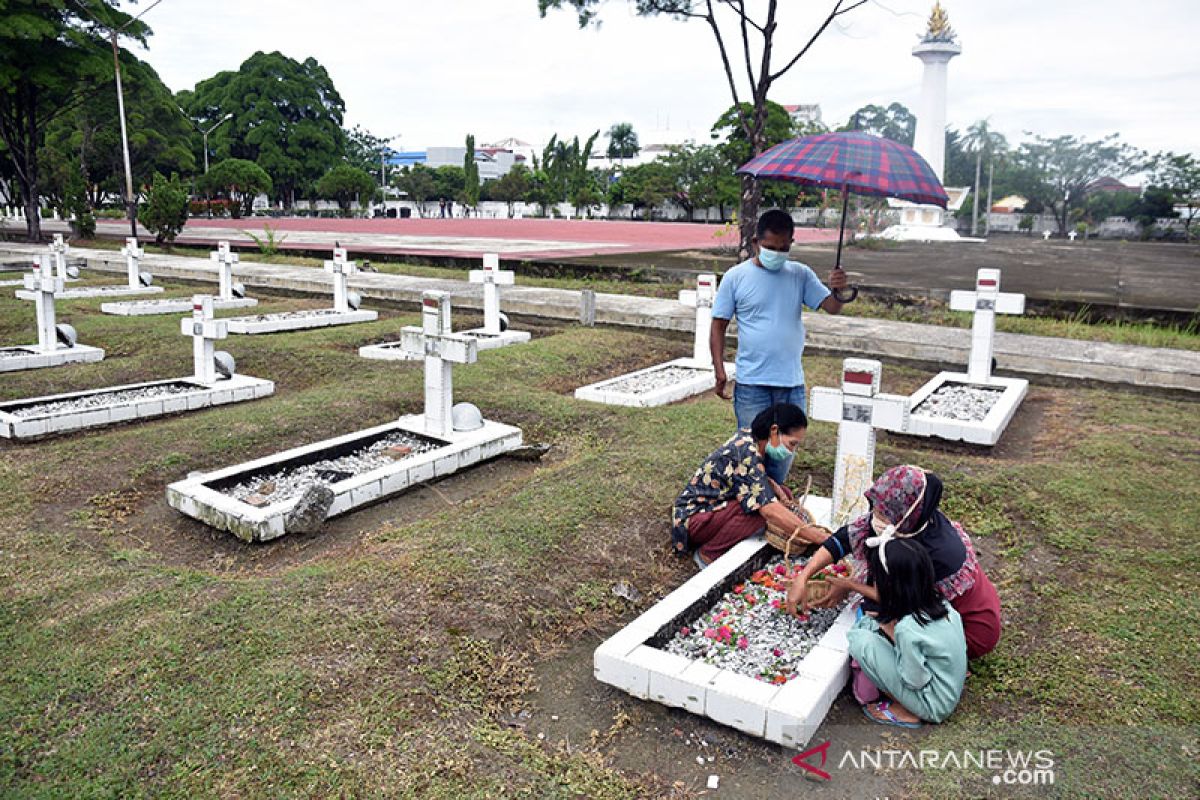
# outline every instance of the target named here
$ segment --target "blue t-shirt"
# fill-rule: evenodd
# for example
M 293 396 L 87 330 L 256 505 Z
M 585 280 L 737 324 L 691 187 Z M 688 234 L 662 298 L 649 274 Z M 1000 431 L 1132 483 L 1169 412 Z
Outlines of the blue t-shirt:
M 831 292 L 807 265 L 789 260 L 777 273 L 756 265 L 751 259 L 732 267 L 721 279 L 712 312 L 714 318 L 729 320 L 736 317 L 738 332 L 736 379 L 741 384 L 780 387 L 797 387 L 805 384 L 801 360 L 805 339 L 802 305 L 815 310 Z

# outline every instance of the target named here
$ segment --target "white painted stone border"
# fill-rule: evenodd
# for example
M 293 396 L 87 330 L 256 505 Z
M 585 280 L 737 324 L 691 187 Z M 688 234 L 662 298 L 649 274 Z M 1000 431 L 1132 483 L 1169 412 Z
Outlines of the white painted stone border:
M 231 317 L 225 319 L 230 334 L 262 334 L 370 322 L 378 319 L 378 312 L 371 310 L 357 310 L 309 317 L 292 317 L 292 311 L 266 315 L 266 319 L 259 320 L 252 317 Z
M 153 286 L 136 288 L 123 285 L 113 285 L 109 286 L 81 287 L 73 289 L 67 289 L 55 295 L 56 301 L 121 296 L 143 296 L 156 294 L 164 292 L 163 287 Z M 31 291 L 19 290 L 14 294 L 18 299 L 27 300 L 35 300 L 35 293 Z
M 949 440 L 989 446 L 996 444 L 1016 412 L 1028 389 L 1029 382 L 1024 379 L 991 376 L 986 382 L 972 381 L 966 373 L 950 372 L 940 372 L 912 395 L 907 426 L 903 433 L 909 435 L 941 438 Z M 916 411 L 918 405 L 944 385 L 951 383 L 1003 389 L 1003 393 L 982 421 L 958 420 L 928 416 Z
M 849 604 L 798 667 L 798 676 L 780 686 L 669 653 L 646 644 L 666 628 L 680 622 L 678 617 L 769 545 L 757 537 L 740 543 L 601 644 L 593 654 L 594 676 L 599 680 L 639 698 L 678 707 L 748 733 L 791 748 L 801 749 L 816 731 L 849 678 L 848 633 L 854 622 L 855 610 Z M 828 520 L 832 502 L 827 498 L 810 497 L 805 505 L 817 520 Z
M 513 344 L 529 341 L 532 335 L 528 332 L 509 330 L 497 335 L 485 334 L 481 328 L 460 332 L 464 336 L 469 336 L 475 340 L 478 351 L 496 349 Z M 423 355 L 409 353 L 403 350 L 401 341 L 389 341 L 360 347 L 358 353 L 360 357 L 377 360 L 400 361 L 417 361 L 423 359 Z
M 711 390 L 715 385 L 715 374 L 711 367 L 697 366 L 693 358 L 680 358 L 578 388 L 573 392 L 576 399 L 606 404 L 633 407 L 653 407 L 667 404 Z M 634 393 L 608 389 L 613 384 L 630 378 L 672 367 L 696 369 L 696 377 L 644 393 Z M 726 362 L 725 367 L 728 379 L 734 379 L 736 370 L 734 364 Z
M 77 344 L 73 347 L 60 346 L 53 352 L 40 352 L 36 345 L 0 348 L 0 351 L 11 351 L 28 350 L 32 352 L 25 356 L 13 356 L 0 358 L 0 372 L 7 372 L 42 368 L 77 363 L 88 363 L 102 361 L 106 352 L 100 348 Z
M 332 517 L 389 497 L 421 482 L 450 474 L 518 447 L 522 444 L 522 432 L 518 428 L 485 420 L 482 429 L 466 432 L 455 431 L 448 438 L 424 433 L 424 415 L 410 415 L 393 422 L 292 449 L 212 472 L 196 474 L 167 486 L 167 503 L 173 508 L 218 529 L 229 531 L 244 541 L 269 541 L 285 534 L 284 518 L 297 504 L 299 497 L 263 507 L 251 506 L 210 488 L 206 484 L 271 467 L 276 464 L 394 431 L 400 431 L 448 442 L 443 446 L 328 485 L 336 497 L 327 514 Z
M 190 313 L 193 307 L 192 297 L 178 298 L 102 303 L 100 307 L 101 312 L 108 314 L 128 316 L 154 315 L 179 313 L 183 314 Z M 255 298 L 237 298 L 226 300 L 213 298 L 213 310 L 225 310 L 258 306 L 259 300 Z
M 210 386 L 200 384 L 190 377 L 108 387 L 50 396 L 30 398 L 0 403 L 0 436 L 12 439 L 24 439 L 195 410 L 213 406 L 256 399 L 274 394 L 273 381 L 237 375 Z M 24 406 L 32 403 L 60 401 L 85 396 L 160 385 L 171 383 L 194 384 L 195 390 L 160 397 L 120 403 L 81 412 L 67 412 L 35 417 L 20 417 L 6 411 L 10 406 Z

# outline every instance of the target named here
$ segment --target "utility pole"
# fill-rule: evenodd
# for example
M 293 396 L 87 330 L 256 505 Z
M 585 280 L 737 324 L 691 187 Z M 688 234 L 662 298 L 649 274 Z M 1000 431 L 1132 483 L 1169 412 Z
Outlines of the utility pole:
M 134 195 L 124 106 L 121 73 L 119 63 L 118 34 L 116 29 L 110 31 L 110 37 L 113 53 L 119 116 L 125 175 L 127 213 L 130 224 L 131 236 L 137 238 L 137 203 Z

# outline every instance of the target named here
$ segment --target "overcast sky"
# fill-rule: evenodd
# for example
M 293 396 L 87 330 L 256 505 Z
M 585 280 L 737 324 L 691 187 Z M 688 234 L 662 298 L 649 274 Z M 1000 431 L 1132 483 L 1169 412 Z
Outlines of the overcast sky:
M 534 0 L 165 0 L 143 17 L 155 32 L 141 55 L 173 90 L 186 89 L 222 70 L 234 69 L 254 52 L 278 50 L 298 61 L 312 55 L 327 69 L 346 104 L 346 126 L 360 124 L 379 136 L 401 135 L 395 143 L 405 149 L 460 144 L 468 132 L 484 143 L 512 136 L 541 145 L 554 133 L 585 136 L 619 121 L 631 121 L 643 144 L 690 135 L 703 142 L 713 121 L 732 103 L 711 31 L 700 21 L 637 18 L 626 0 L 610 0 L 602 7 L 600 28 L 579 29 L 573 14 L 562 10 L 540 20 Z M 960 129 L 985 116 L 1014 142 L 1026 131 L 1096 137 L 1118 131 L 1126 142 L 1148 150 L 1200 151 L 1200 0 L 944 0 L 963 50 L 949 68 L 948 124 Z M 819 103 L 826 124 L 841 124 L 862 104 L 898 101 L 917 111 L 922 64 L 910 52 L 925 24 L 933 0 L 875 0 L 843 17 L 773 89 L 771 99 L 782 104 Z M 785 0 L 775 52 L 790 54 L 807 39 L 828 0 Z M 137 14 L 152 0 L 124 4 Z

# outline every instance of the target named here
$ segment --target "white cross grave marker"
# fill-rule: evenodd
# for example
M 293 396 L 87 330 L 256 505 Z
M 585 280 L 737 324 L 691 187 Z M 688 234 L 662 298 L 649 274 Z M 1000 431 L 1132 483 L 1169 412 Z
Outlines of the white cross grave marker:
M 122 248 L 121 253 L 126 259 L 127 267 L 128 283 L 130 288 L 140 288 L 141 284 L 139 265 L 139 261 L 144 255 L 144 249 L 139 247 L 137 238 L 132 237 L 126 237 L 126 246 Z
M 215 360 L 215 341 L 228 337 L 227 322 L 213 318 L 213 298 L 208 295 L 194 295 L 192 317 L 181 319 L 181 333 L 193 337 L 194 366 L 195 378 L 199 383 L 210 384 L 216 383 L 217 379 Z
M 474 338 L 451 332 L 451 310 L 449 294 L 441 291 L 425 291 L 422 295 L 422 327 L 406 326 L 401 331 L 401 346 L 405 352 L 425 357 L 425 433 L 441 436 L 448 436 L 452 430 L 451 408 L 453 403 L 452 368 L 454 363 L 472 363 L 477 360 L 478 346 Z
M 68 277 L 66 271 L 66 255 L 70 246 L 66 243 L 62 234 L 57 233 L 53 235 L 53 240 L 49 245 L 50 252 L 54 259 L 55 265 L 55 276 L 64 280 Z
M 231 250 L 229 241 L 219 241 L 217 250 L 210 253 L 210 259 L 218 265 L 219 283 L 219 292 L 218 297 L 223 300 L 233 300 L 233 265 L 239 262 L 239 254 Z
M 882 363 L 876 360 L 849 358 L 843 361 L 842 390 L 814 386 L 811 393 L 810 412 L 811 419 L 838 423 L 838 440 L 832 496 L 832 522 L 835 529 L 866 511 L 867 506 L 863 493 L 872 485 L 876 435 L 876 428 L 901 432 L 908 426 L 909 396 L 878 393 L 881 383 Z
M 499 285 L 514 285 L 514 272 L 510 270 L 500 270 L 498 254 L 491 253 L 483 255 L 483 269 L 469 271 L 469 282 L 483 284 L 484 308 L 484 319 L 483 332 L 498 336 L 501 332 L 500 294 Z
M 1044 230 L 1042 233 L 1044 241 L 1048 241 L 1053 233 L 1049 230 Z
M 697 277 L 697 290 L 680 290 L 679 301 L 683 304 L 696 309 L 695 331 L 693 357 L 696 366 L 702 368 L 713 368 L 709 343 L 712 315 L 712 307 L 715 299 L 717 282 L 715 274 L 702 274 Z
M 57 346 L 55 304 L 55 294 L 62 291 L 64 287 L 63 279 L 54 275 L 49 256 L 40 256 L 38 262 L 34 262 L 32 272 L 24 276 L 24 287 L 35 293 L 35 308 L 38 332 L 38 349 L 43 352 L 56 352 Z
M 1076 231 L 1072 230 L 1067 235 L 1071 242 L 1075 241 L 1078 235 Z
M 357 272 L 356 262 L 347 260 L 347 252 L 345 248 L 335 246 L 333 259 L 324 261 L 324 269 L 333 275 L 334 291 L 334 309 L 339 312 L 347 312 L 351 310 L 348 299 L 348 276 Z
M 1025 295 L 1021 294 L 1000 292 L 1000 269 L 980 268 L 978 272 L 976 290 L 972 292 L 954 290 L 950 293 L 950 309 L 961 311 L 974 311 L 972 330 L 972 343 L 968 369 L 969 380 L 973 383 L 986 383 L 990 380 L 993 356 L 996 313 L 1024 314 Z

